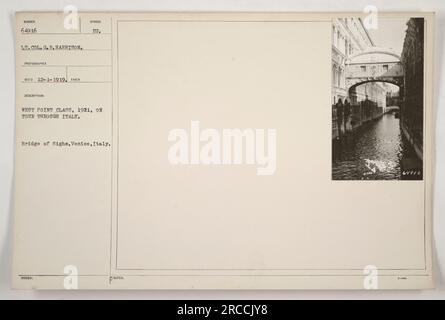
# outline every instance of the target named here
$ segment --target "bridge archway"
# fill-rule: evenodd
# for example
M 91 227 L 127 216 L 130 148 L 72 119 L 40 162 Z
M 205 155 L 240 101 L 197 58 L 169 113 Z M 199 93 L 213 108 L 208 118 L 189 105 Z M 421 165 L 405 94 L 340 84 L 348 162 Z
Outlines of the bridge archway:
M 375 47 L 356 53 L 348 57 L 345 62 L 345 99 L 339 99 L 335 104 L 333 113 L 334 125 L 333 123 L 334 136 L 339 137 L 353 131 L 364 123 L 378 118 L 389 110 L 386 110 L 387 92 L 397 92 L 396 89 L 385 86 L 371 85 L 363 86 L 372 83 L 384 83 L 397 86 L 400 90 L 391 99 L 396 102 L 400 108 L 404 102 L 404 84 L 405 80 L 404 71 L 400 56 L 391 50 Z
M 376 78 L 378 79 L 370 79 L 355 83 L 347 89 L 347 95 L 349 100 L 351 104 L 355 104 L 360 100 L 362 100 L 366 97 L 361 97 L 361 99 L 358 98 L 360 98 L 360 94 L 357 90 L 357 88 L 368 83 L 385 83 L 398 87 L 398 95 L 403 98 L 403 78 L 399 79 L 380 79 Z M 369 94 L 370 97 L 373 94 Z
M 362 84 L 370 82 L 381 82 L 390 83 L 402 88 L 404 83 L 404 70 L 399 55 L 389 50 L 374 47 L 374 48 L 357 53 L 354 55 L 350 56 L 345 66 L 346 86 L 347 92 Z

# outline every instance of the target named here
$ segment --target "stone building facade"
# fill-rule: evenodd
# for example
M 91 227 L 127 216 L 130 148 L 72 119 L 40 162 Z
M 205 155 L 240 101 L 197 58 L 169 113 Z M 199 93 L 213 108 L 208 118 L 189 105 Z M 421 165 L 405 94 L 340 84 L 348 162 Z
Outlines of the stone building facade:
M 353 130 L 364 122 L 375 118 L 384 112 L 386 105 L 386 91 L 385 84 L 377 82 L 367 82 L 349 89 L 346 79 L 346 66 L 351 67 L 357 67 L 359 73 L 362 66 L 350 66 L 350 58 L 358 53 L 370 50 L 375 46 L 373 41 L 360 18 L 341 18 L 334 19 L 332 27 L 332 89 L 331 93 L 332 101 L 332 137 L 337 138 L 346 133 Z
M 334 19 L 332 27 L 332 96 L 332 104 L 337 103 L 339 98 L 343 102 L 350 97 L 346 83 L 346 64 L 349 57 L 359 52 L 367 50 L 374 46 L 373 41 L 363 24 L 361 18 L 341 18 L 339 19 Z M 369 83 L 357 88 L 358 101 L 366 99 L 366 95 L 371 100 L 381 100 L 381 94 L 384 90 L 379 83 Z
M 407 29 L 402 52 L 401 59 L 404 69 L 405 75 L 404 92 L 404 96 L 400 111 L 402 128 L 404 134 L 413 146 L 420 159 L 423 159 L 423 123 L 424 119 L 423 112 L 424 94 L 423 90 L 424 86 L 424 18 L 411 18 L 407 24 Z

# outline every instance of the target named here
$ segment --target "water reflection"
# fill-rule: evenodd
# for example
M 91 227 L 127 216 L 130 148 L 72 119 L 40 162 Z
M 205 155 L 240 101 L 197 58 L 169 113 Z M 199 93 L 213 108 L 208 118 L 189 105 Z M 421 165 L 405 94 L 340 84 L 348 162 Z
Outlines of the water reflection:
M 399 125 L 399 119 L 393 114 L 384 114 L 382 117 L 369 123 L 365 124 L 352 134 L 341 139 L 333 141 L 332 166 L 332 178 L 335 180 L 397 180 L 402 178 L 403 164 L 405 159 L 414 159 L 419 162 L 412 149 L 402 134 Z

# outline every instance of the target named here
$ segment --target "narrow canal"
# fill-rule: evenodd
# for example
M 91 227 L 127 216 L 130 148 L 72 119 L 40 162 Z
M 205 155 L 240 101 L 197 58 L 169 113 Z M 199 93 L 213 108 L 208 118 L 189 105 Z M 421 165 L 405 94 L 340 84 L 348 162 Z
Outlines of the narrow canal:
M 333 141 L 332 149 L 332 178 L 335 180 L 396 180 L 405 178 L 406 171 L 404 167 L 408 163 L 410 167 L 422 167 L 421 162 L 415 154 L 413 149 L 403 135 L 401 131 L 398 118 L 392 113 L 388 113 L 377 119 L 365 124 L 352 134 L 341 139 Z

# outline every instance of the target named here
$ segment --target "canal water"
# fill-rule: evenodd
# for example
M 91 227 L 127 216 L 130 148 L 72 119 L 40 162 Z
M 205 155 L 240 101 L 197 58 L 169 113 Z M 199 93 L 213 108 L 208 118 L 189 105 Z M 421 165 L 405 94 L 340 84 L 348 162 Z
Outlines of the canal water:
M 388 113 L 377 119 L 364 124 L 356 131 L 348 136 L 344 137 L 340 140 L 334 140 L 332 146 L 332 178 L 335 180 L 395 180 L 402 179 L 402 172 L 406 172 L 403 164 L 415 162 L 419 168 L 422 164 L 415 154 L 413 149 L 408 143 L 401 131 L 399 121 L 393 113 Z

